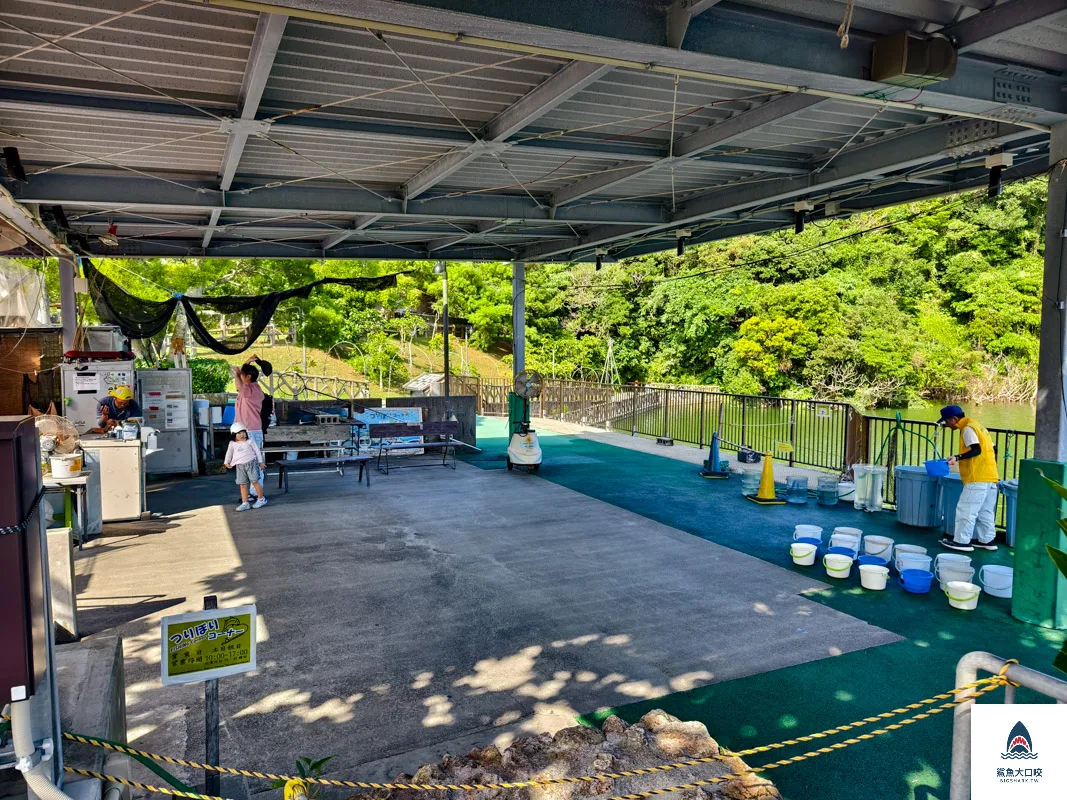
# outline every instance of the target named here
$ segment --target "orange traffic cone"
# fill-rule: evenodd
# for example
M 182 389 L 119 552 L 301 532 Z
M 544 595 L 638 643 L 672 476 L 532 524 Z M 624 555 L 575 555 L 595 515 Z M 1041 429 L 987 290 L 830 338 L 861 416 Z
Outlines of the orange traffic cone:
M 777 498 L 775 491 L 773 468 L 773 459 L 768 452 L 764 457 L 761 479 L 758 491 L 755 496 L 748 496 L 748 499 L 759 504 L 769 505 L 778 504 L 784 504 L 785 501 Z

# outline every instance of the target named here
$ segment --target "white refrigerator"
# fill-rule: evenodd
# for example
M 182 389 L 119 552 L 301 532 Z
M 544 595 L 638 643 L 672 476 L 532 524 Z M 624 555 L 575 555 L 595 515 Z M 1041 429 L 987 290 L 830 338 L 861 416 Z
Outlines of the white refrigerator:
M 137 394 L 146 426 L 157 431 L 157 449 L 147 452 L 144 461 L 144 470 L 150 474 L 187 474 L 194 475 L 198 473 L 191 378 L 190 369 L 173 368 L 164 370 L 140 369 L 136 371 Z

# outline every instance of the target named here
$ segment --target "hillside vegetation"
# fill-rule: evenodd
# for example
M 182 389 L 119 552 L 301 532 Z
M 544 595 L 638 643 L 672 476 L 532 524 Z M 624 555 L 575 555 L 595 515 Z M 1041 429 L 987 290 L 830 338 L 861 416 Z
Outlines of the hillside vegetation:
M 1038 179 L 1008 185 L 995 201 L 977 194 L 926 201 L 844 219 L 810 222 L 802 234 L 785 231 L 690 246 L 680 258 L 672 252 L 621 260 L 598 271 L 588 264 L 530 264 L 527 271 L 527 363 L 550 376 L 595 378 L 604 372 L 610 342 L 621 379 L 718 385 L 727 391 L 850 399 L 862 405 L 906 403 L 917 398 L 1026 401 L 1034 394 L 1041 290 L 1046 181 Z M 206 294 L 258 294 L 300 285 L 322 277 L 403 273 L 394 289 L 370 293 L 332 286 L 278 308 L 276 328 L 295 331 L 295 344 L 273 360 L 279 368 L 303 364 L 299 343 L 313 349 L 309 370 L 400 384 L 408 377 L 408 341 L 412 341 L 412 371 L 440 370 L 442 351 L 440 317 L 441 283 L 430 262 L 267 260 L 103 260 L 99 267 L 133 293 L 152 300 L 197 286 Z M 496 379 L 509 371 L 511 323 L 510 264 L 449 264 L 450 313 L 459 322 L 452 338 L 452 370 Z

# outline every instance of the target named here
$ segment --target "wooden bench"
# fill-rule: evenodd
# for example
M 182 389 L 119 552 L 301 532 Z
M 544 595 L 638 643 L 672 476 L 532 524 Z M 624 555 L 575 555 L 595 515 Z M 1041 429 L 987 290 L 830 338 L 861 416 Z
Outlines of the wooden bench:
M 416 423 L 392 423 L 370 424 L 368 432 L 371 439 L 383 440 L 387 438 L 421 436 L 435 436 L 444 437 L 439 441 L 407 442 L 390 442 L 380 441 L 378 447 L 377 468 L 387 475 L 390 470 L 389 453 L 407 450 L 440 450 L 442 454 L 441 466 L 456 468 L 456 447 L 471 447 L 453 436 L 458 433 L 459 425 L 458 421 L 440 421 Z M 437 466 L 436 461 L 431 463 L 405 464 L 404 467 L 429 466 Z M 451 464 L 448 457 L 450 450 L 452 455 Z
M 350 464 L 358 464 L 359 471 L 356 483 L 362 482 L 365 471 L 367 487 L 370 487 L 370 471 L 369 467 L 370 455 L 342 455 L 342 456 L 285 460 L 278 461 L 277 465 L 279 469 L 279 487 L 284 493 L 288 493 L 288 482 L 289 472 L 308 470 L 323 467 L 336 467 L 340 475 L 344 476 L 344 466 Z

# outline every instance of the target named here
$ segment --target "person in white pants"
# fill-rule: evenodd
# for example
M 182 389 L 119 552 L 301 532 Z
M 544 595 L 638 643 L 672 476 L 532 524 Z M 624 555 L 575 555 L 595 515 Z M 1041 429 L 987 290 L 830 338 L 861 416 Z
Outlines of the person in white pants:
M 960 406 L 952 405 L 942 409 L 940 423 L 960 432 L 960 453 L 947 459 L 950 465 L 959 465 L 960 477 L 963 484 L 962 493 L 956 508 L 954 536 L 944 535 L 939 543 L 945 548 L 968 553 L 974 549 L 995 550 L 995 513 L 998 496 L 998 476 L 995 451 L 991 436 L 981 424 L 967 417 Z

